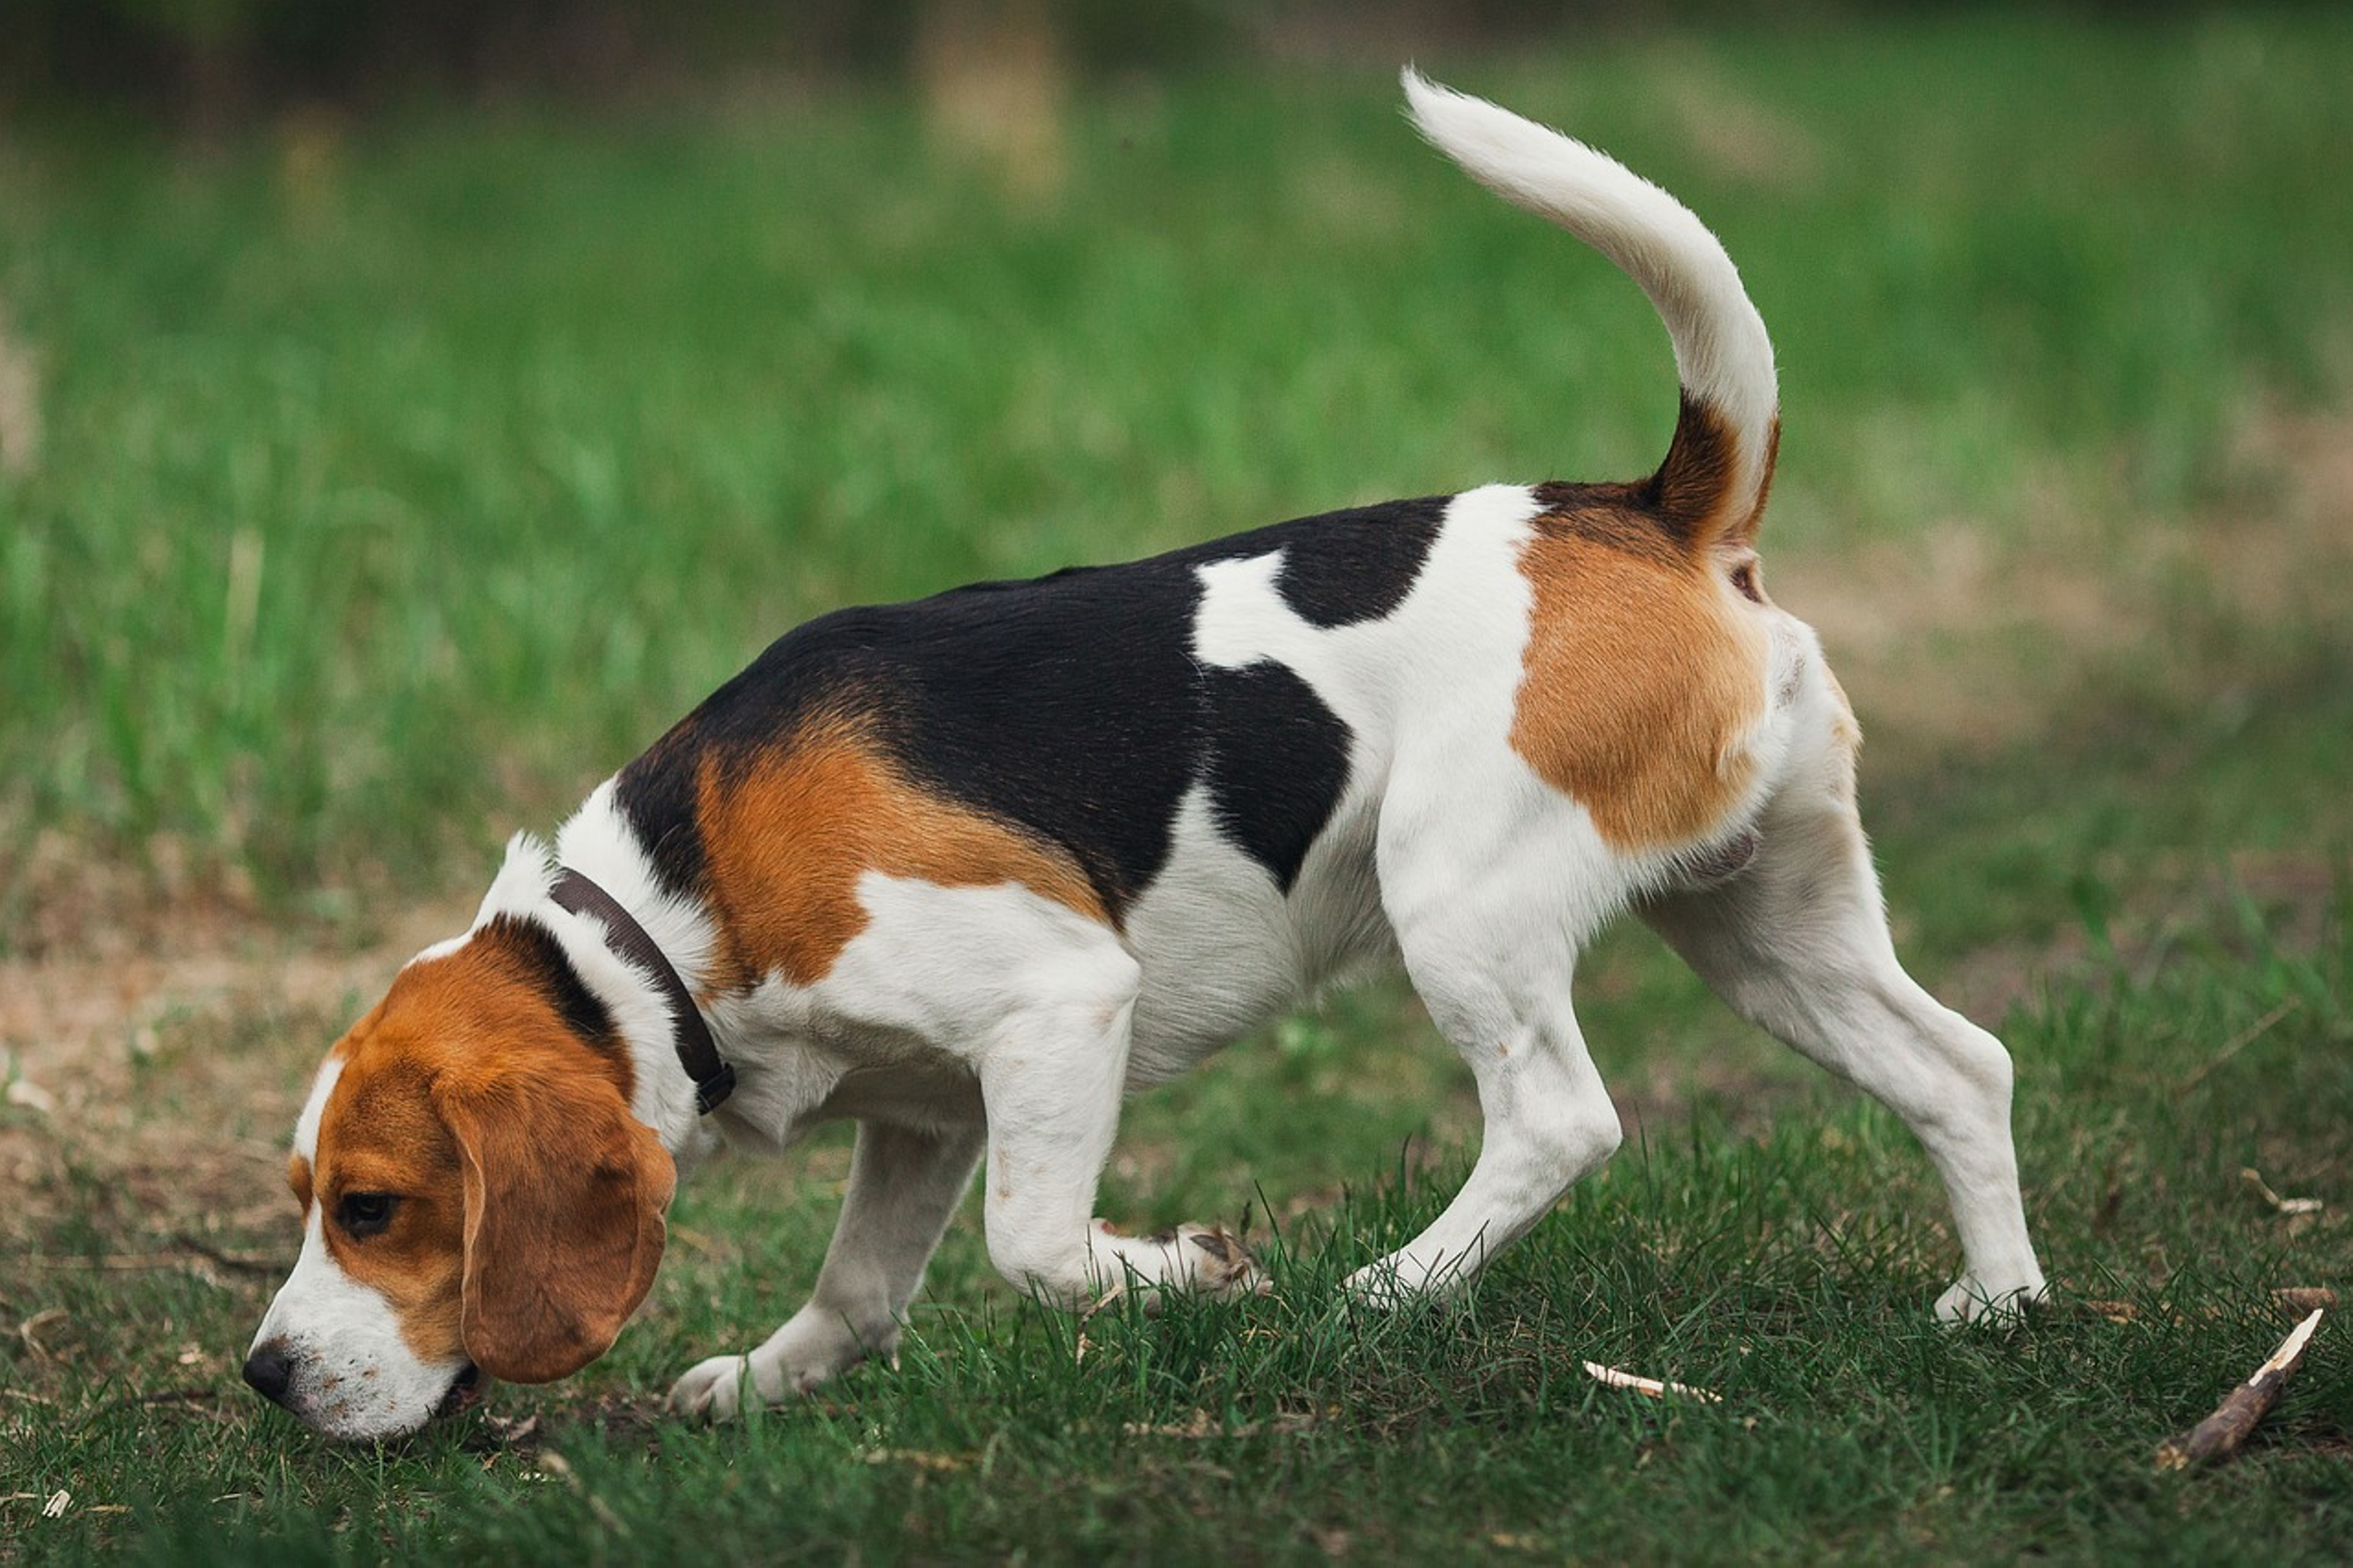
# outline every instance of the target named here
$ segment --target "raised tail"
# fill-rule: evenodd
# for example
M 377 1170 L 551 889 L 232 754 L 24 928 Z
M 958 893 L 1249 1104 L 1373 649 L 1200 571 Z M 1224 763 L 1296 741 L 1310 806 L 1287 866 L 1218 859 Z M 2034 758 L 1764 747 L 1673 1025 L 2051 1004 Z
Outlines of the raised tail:
M 1778 386 L 1771 342 L 1730 258 L 1714 235 L 1675 198 L 1599 152 L 1482 100 L 1434 84 L 1409 67 L 1401 76 L 1413 121 L 1424 137 L 1477 180 L 1506 199 L 1555 223 L 1601 252 L 1641 287 L 1664 321 L 1673 345 L 1682 393 L 1681 412 L 1670 451 L 1652 483 L 1662 522 L 1694 551 L 1753 540 L 1769 486 L 1778 437 Z

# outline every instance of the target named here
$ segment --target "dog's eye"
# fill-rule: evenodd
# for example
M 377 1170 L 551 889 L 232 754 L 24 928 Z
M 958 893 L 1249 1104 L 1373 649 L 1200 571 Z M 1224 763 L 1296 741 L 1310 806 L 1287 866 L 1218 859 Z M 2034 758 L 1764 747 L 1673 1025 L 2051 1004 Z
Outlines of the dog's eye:
M 393 1195 L 380 1193 L 355 1193 L 344 1195 L 337 1206 L 336 1218 L 339 1227 L 354 1239 L 362 1239 L 380 1233 L 387 1227 L 396 1200 Z

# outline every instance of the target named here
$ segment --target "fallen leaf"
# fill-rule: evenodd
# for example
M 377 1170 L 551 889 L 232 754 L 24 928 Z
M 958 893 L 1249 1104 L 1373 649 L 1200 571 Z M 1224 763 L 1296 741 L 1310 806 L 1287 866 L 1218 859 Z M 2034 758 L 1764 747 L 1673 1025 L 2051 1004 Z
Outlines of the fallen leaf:
M 69 1315 L 63 1308 L 48 1308 L 22 1321 L 17 1330 L 19 1337 L 38 1361 L 50 1362 L 57 1360 L 56 1354 L 40 1342 L 39 1333 L 45 1329 L 69 1321 Z

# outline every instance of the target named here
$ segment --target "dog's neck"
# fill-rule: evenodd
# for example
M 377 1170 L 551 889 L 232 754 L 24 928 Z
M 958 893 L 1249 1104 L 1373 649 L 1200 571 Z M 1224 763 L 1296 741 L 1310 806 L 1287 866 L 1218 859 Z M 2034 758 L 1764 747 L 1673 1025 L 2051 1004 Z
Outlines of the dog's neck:
M 684 1174 L 725 1142 L 772 1152 L 791 1145 L 813 1127 L 837 1115 L 858 1114 L 839 1099 L 853 1063 L 815 1024 L 816 1004 L 807 991 L 773 975 L 746 990 L 725 981 L 719 960 L 721 932 L 705 903 L 669 893 L 654 872 L 652 857 L 614 797 L 614 783 L 607 780 L 558 831 L 552 865 L 543 849 L 536 863 L 535 910 L 555 928 L 576 965 L 614 1010 L 634 1065 L 632 1111 L 659 1136 Z M 645 931 L 698 1005 L 719 1053 L 737 1074 L 733 1094 L 706 1116 L 698 1105 L 694 1077 L 680 1061 L 667 987 L 610 947 L 604 924 L 562 908 L 548 889 L 557 865 L 593 879 Z
M 554 861 L 589 882 L 635 925 L 682 986 L 681 998 L 650 971 L 647 957 L 628 953 L 597 910 L 565 908 L 581 901 L 543 893 L 545 908 L 576 965 L 617 1013 L 633 1066 L 632 1113 L 654 1131 L 683 1172 L 699 1163 L 721 1142 L 719 1119 L 731 1113 L 727 1105 L 705 1115 L 693 1072 L 681 1060 L 675 1009 L 709 1000 L 714 933 L 699 905 L 669 895 L 655 879 L 649 858 L 613 800 L 610 780 L 591 795 L 557 835 Z M 733 1060 L 730 1043 L 706 1010 L 720 1057 Z

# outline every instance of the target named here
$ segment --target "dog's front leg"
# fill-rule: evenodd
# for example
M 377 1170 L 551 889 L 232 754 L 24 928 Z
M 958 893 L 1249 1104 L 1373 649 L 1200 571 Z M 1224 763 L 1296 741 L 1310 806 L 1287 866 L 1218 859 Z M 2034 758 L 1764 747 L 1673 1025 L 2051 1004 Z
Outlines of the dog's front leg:
M 1092 1214 L 1099 1179 L 1115 1135 L 1127 1065 L 1137 972 L 1123 952 L 1086 969 L 1100 979 L 1054 1001 L 1042 1001 L 1007 1021 L 980 1066 L 989 1127 L 985 1211 L 990 1259 L 1006 1279 L 1044 1303 L 1077 1308 L 1133 1282 L 1143 1289 L 1173 1288 L 1215 1294 L 1259 1288 L 1262 1279 L 1246 1249 L 1222 1230 L 1190 1224 L 1149 1239 L 1123 1237 Z
M 871 1356 L 893 1353 L 906 1310 L 969 1179 L 984 1142 L 980 1127 L 918 1130 L 870 1121 L 860 1124 L 843 1208 L 811 1299 L 793 1318 L 750 1354 L 712 1357 L 692 1368 L 673 1385 L 670 1403 L 679 1414 L 724 1419 L 738 1414 L 747 1379 L 754 1397 L 770 1405 L 802 1392 Z

